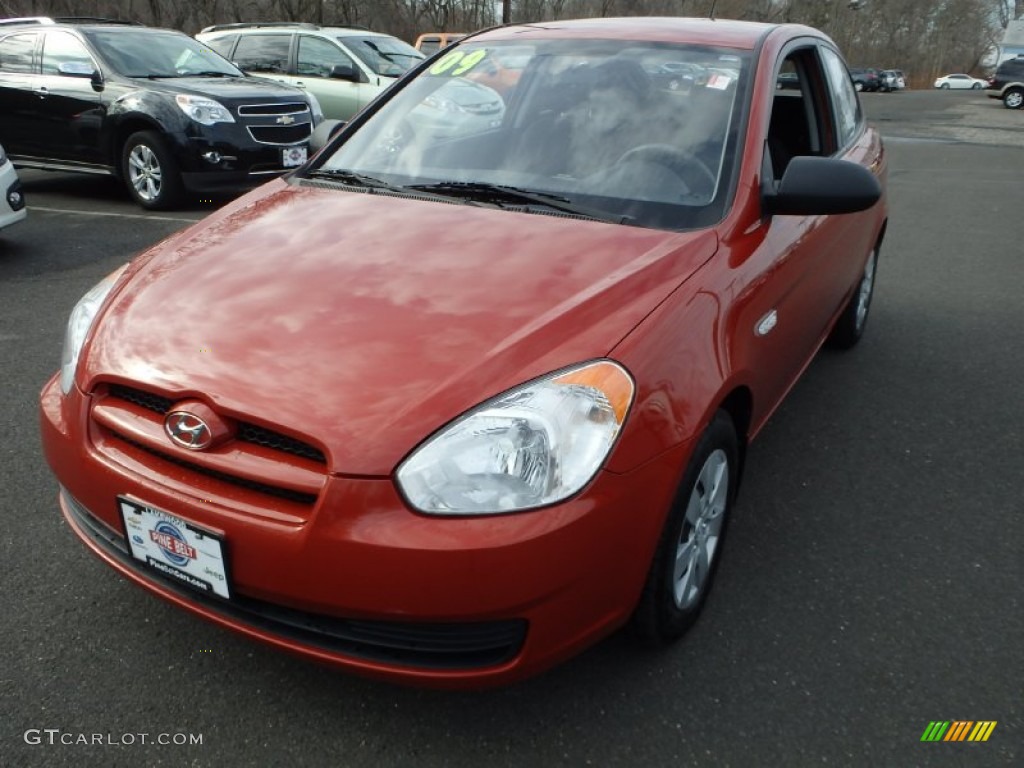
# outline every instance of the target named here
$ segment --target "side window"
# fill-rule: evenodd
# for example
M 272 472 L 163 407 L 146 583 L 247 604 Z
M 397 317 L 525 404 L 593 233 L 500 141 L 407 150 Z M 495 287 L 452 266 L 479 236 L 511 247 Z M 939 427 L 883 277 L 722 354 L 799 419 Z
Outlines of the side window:
M 329 77 L 333 67 L 339 65 L 348 65 L 358 72 L 358 68 L 352 59 L 331 42 L 311 36 L 301 35 L 299 39 L 298 55 L 296 73 L 301 76 Z
M 792 158 L 798 156 L 821 156 L 829 153 L 832 144 L 828 102 L 824 95 L 826 85 L 821 66 L 813 46 L 791 49 L 781 61 L 777 72 L 771 113 L 766 141 L 772 174 L 776 180 L 780 179 Z
M 0 41 L 0 71 L 12 73 L 30 73 L 34 72 L 33 63 L 33 54 L 37 37 L 36 33 L 11 35 Z
M 234 54 L 234 63 L 244 71 L 265 73 L 286 74 L 288 70 L 289 56 L 292 35 L 246 35 L 241 37 Z
M 846 146 L 856 135 L 861 119 L 860 105 L 851 79 L 845 65 L 836 53 L 830 49 L 822 48 L 822 54 L 833 96 L 837 125 L 839 146 Z
M 206 46 L 218 54 L 225 58 L 230 58 L 231 49 L 237 37 L 236 35 L 226 35 L 214 39 L 203 42 Z
M 79 74 L 93 71 L 97 69 L 94 61 L 82 42 L 69 33 L 57 31 L 48 33 L 44 39 L 42 59 L 42 74 L 53 75 L 61 74 L 61 65 L 65 65 L 65 73 L 73 72 Z

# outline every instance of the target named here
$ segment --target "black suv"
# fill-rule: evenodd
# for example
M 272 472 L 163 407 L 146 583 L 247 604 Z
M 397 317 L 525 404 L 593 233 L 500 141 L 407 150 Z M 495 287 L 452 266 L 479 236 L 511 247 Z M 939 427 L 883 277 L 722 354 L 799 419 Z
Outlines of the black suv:
M 987 95 L 991 98 L 1001 99 L 1005 107 L 1011 109 L 1021 109 L 1024 105 L 1024 55 L 1020 55 L 1014 58 L 1005 60 L 999 64 L 987 87 Z
M 872 92 L 877 91 L 882 87 L 882 82 L 879 76 L 878 70 L 871 68 L 851 68 L 849 72 L 855 88 L 858 91 Z
M 201 43 L 180 32 L 125 23 L 82 19 L 39 18 L 0 20 L 0 139 L 15 165 L 28 168 L 106 174 L 123 179 L 132 197 L 146 209 L 166 209 L 178 203 L 186 190 L 196 194 L 242 189 L 304 163 L 312 130 L 321 118 L 318 103 L 299 89 L 248 76 Z

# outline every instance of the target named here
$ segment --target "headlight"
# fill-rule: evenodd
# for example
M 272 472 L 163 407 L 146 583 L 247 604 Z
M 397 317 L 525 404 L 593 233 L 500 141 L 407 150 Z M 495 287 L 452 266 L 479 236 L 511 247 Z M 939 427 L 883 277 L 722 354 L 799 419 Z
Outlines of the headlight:
M 634 395 L 633 381 L 620 364 L 599 360 L 539 379 L 500 395 L 465 414 L 419 447 L 398 467 L 397 483 L 409 502 L 421 512 L 446 515 L 494 514 L 523 510 L 555 503 L 576 493 L 591 480 L 606 459 L 623 424 Z
M 209 98 L 189 95 L 176 95 L 176 102 L 180 109 L 191 119 L 203 125 L 212 125 L 218 123 L 231 123 L 235 122 L 233 117 L 226 107 L 214 100 Z
M 0 145 L 0 165 L 2 165 L 6 162 L 7 158 L 4 148 Z
M 99 282 L 82 297 L 72 311 L 67 325 L 62 355 L 60 381 L 61 391 L 66 395 L 72 386 L 79 356 L 86 337 L 99 308 L 127 266 L 127 264 L 119 268 Z

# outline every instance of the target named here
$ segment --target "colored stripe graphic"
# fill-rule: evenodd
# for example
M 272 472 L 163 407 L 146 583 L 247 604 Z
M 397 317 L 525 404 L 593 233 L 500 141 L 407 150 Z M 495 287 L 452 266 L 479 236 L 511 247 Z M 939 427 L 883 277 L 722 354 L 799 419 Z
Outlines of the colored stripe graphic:
M 998 721 L 930 721 L 919 741 L 926 742 L 957 742 L 970 741 L 975 742 L 988 741 Z
M 922 736 L 920 741 L 939 741 L 945 733 L 950 724 L 949 721 L 931 721 Z
M 973 722 L 969 721 L 954 721 L 944 740 L 945 741 L 962 741 L 966 736 L 969 727 L 973 725 Z
M 997 723 L 996 721 L 979 721 L 970 735 L 968 739 L 970 741 L 987 741 Z

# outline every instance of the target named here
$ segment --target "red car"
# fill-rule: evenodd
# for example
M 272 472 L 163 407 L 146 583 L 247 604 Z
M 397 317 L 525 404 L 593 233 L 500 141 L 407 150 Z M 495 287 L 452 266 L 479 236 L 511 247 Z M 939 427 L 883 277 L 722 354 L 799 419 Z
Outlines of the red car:
M 809 27 L 704 20 L 633 18 L 509 26 L 473 36 L 423 66 L 349 123 L 304 168 L 264 186 L 143 254 L 92 289 L 71 313 L 61 368 L 41 393 L 42 438 L 68 524 L 93 552 L 132 581 L 189 611 L 276 647 L 365 675 L 448 688 L 508 683 L 552 666 L 628 623 L 654 644 L 674 641 L 694 622 L 711 586 L 748 446 L 825 340 L 851 347 L 864 332 L 886 220 L 886 163 L 879 135 L 865 124 L 847 68 L 831 40 Z M 470 104 L 445 104 L 438 90 L 512 47 L 525 63 L 496 120 L 481 119 Z M 701 72 L 691 89 L 670 89 L 651 75 L 667 64 Z M 438 113 L 458 126 L 438 137 Z M 775 87 L 782 71 L 797 74 L 786 90 Z

